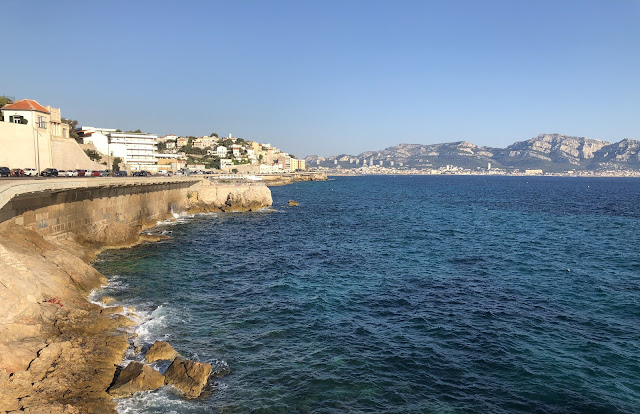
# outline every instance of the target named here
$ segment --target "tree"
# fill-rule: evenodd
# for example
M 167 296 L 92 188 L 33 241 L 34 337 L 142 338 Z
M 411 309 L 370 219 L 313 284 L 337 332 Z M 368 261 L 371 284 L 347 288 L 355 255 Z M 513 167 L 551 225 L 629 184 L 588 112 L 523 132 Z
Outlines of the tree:
M 115 157 L 113 160 L 112 169 L 115 173 L 116 172 L 120 171 L 120 165 L 122 162 L 123 161 L 121 157 Z
M 65 123 L 69 125 L 69 136 L 72 138 L 77 139 L 80 137 L 79 136 L 76 131 L 77 125 L 78 125 L 78 121 L 76 120 L 61 118 L 62 123 Z
M 139 129 L 132 131 L 126 131 L 126 133 L 141 133 L 143 132 Z
M 158 142 L 158 151 L 165 151 L 166 149 L 166 143 L 164 142 Z
M 7 97 L 3 96 L 1 96 L 0 99 L 0 108 L 1 108 L 5 105 L 12 103 L 13 103 L 11 99 Z
M 84 149 L 85 152 L 90 159 L 94 161 L 98 161 L 101 160 L 102 156 L 98 151 L 89 149 Z
M 219 138 L 218 134 L 214 132 L 210 134 L 210 137 L 214 137 Z

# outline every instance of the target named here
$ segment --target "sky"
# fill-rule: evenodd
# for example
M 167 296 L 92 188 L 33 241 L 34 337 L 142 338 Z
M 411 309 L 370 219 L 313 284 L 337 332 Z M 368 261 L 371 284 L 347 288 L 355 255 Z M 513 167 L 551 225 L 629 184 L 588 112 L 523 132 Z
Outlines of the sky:
M 640 139 L 640 0 L 473 0 L 409 1 L 357 0 L 117 1 L 5 1 L 1 1 L 3 20 L 3 51 L 0 66 L 0 95 L 34 99 L 42 104 L 61 108 L 64 117 L 78 120 L 80 125 L 168 134 L 202 136 L 214 132 L 269 143 L 299 157 L 310 155 L 356 154 L 404 143 L 428 144 L 466 140 L 478 145 L 501 147 L 545 133 L 558 133 L 614 141 L 626 138 Z

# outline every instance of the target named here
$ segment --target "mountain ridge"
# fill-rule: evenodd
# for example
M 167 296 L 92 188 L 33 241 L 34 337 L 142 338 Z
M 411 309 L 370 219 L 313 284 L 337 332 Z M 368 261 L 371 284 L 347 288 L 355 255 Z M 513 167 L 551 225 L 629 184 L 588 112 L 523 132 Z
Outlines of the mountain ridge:
M 486 168 L 490 162 L 493 168 L 516 169 L 541 169 L 549 171 L 559 171 L 571 169 L 583 170 L 616 169 L 633 169 L 640 170 L 640 141 L 627 138 L 614 143 L 596 139 L 559 134 L 541 134 L 536 137 L 523 141 L 518 141 L 504 148 L 479 146 L 467 141 L 432 144 L 415 144 L 403 143 L 377 151 L 366 151 L 356 155 L 342 154 L 325 157 L 310 155 L 305 158 L 310 167 L 356 168 L 374 165 L 378 166 L 421 169 L 440 168 L 449 165 L 467 169 Z

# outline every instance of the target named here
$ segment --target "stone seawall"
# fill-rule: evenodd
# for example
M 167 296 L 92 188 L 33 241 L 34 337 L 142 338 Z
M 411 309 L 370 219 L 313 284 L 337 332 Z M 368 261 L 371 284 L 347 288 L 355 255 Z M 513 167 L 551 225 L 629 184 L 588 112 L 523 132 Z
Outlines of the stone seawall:
M 105 283 L 106 279 L 89 264 L 96 251 L 105 247 L 130 245 L 139 241 L 139 231 L 180 211 L 247 211 L 271 205 L 271 193 L 265 185 L 215 185 L 201 178 L 153 178 L 102 179 L 0 180 L 0 412 L 43 413 L 116 413 L 116 406 L 107 391 L 132 340 L 132 321 L 116 308 L 105 308 L 88 302 L 86 298 L 89 292 Z
M 72 235 L 78 242 L 113 246 L 130 244 L 136 241 L 141 230 L 176 213 L 187 211 L 195 212 L 224 211 L 249 211 L 271 205 L 271 193 L 264 184 L 213 184 L 209 180 L 200 178 L 162 178 L 154 177 L 141 179 L 125 178 L 113 178 L 68 180 L 64 179 L 40 181 L 35 179 L 29 182 L 13 181 L 0 187 L 0 228 L 15 224 L 31 229 L 48 238 L 66 238 Z

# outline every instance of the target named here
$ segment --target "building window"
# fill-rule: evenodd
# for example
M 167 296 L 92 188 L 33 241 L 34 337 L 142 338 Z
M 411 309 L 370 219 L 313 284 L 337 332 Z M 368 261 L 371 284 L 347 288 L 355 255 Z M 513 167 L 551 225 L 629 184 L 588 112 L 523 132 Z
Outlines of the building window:
M 38 128 L 46 129 L 47 125 L 46 120 L 44 116 L 38 116 Z

